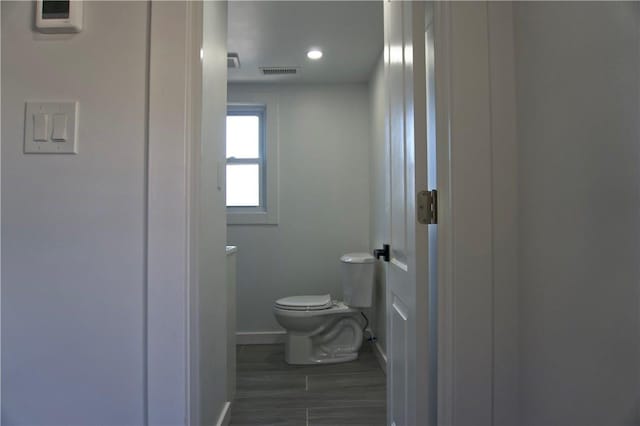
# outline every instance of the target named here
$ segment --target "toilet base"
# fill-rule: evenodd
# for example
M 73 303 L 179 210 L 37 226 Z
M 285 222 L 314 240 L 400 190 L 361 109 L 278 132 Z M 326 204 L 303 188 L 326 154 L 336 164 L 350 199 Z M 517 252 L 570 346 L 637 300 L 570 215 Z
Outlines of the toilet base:
M 297 365 L 303 365 L 326 364 L 347 362 L 356 360 L 361 346 L 363 338 L 359 323 L 351 318 L 343 318 L 342 322 L 352 326 L 347 327 L 337 336 L 332 336 L 324 334 L 311 336 L 307 335 L 288 332 L 285 341 L 285 360 L 288 364 Z
M 313 345 L 312 338 L 305 336 L 297 336 L 288 333 L 285 342 L 285 360 L 287 364 L 296 365 L 309 365 L 322 364 L 339 363 L 353 361 L 358 358 L 358 352 L 353 352 L 329 354 L 324 351 L 313 349 Z

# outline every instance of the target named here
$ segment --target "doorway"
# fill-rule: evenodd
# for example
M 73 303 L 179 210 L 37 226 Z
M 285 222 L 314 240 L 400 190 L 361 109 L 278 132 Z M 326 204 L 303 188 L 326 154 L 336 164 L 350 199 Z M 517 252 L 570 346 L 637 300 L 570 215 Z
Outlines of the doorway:
M 322 365 L 288 365 L 285 360 L 285 331 L 273 315 L 275 300 L 300 295 L 329 295 L 333 302 L 343 301 L 340 257 L 350 252 L 371 253 L 378 245 L 379 224 L 384 221 L 386 183 L 384 157 L 377 155 L 385 149 L 384 123 L 383 8 L 379 2 L 230 2 L 228 28 L 228 97 L 226 173 L 228 244 L 237 246 L 237 391 L 230 424 L 264 424 L 288 417 L 290 424 L 334 424 L 342 420 L 371 424 L 386 424 L 386 339 L 384 268 L 379 261 L 373 303 L 355 318 L 364 334 L 357 361 Z

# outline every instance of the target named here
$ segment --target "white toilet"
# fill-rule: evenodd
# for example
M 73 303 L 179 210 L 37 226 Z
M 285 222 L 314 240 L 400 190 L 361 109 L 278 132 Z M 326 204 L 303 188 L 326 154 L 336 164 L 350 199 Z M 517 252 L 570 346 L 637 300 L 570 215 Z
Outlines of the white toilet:
M 333 300 L 329 294 L 322 295 L 285 297 L 276 301 L 273 309 L 277 321 L 287 331 L 285 347 L 285 361 L 290 364 L 312 364 L 345 362 L 357 359 L 359 350 L 362 344 L 364 320 L 359 309 L 370 307 L 372 302 L 375 262 L 374 257 L 367 253 L 349 253 L 341 257 L 342 279 L 344 302 Z

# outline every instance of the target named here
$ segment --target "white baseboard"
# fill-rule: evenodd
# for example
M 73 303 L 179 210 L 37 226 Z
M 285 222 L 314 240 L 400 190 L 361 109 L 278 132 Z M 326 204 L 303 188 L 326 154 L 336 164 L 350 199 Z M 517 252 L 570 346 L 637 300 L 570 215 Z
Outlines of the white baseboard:
M 384 372 L 386 375 L 387 373 L 387 358 L 385 353 L 383 349 L 380 345 L 378 341 L 373 341 L 375 342 L 371 342 L 372 348 L 378 362 L 381 368 Z
M 262 331 L 260 332 L 236 332 L 236 344 L 241 345 L 264 344 L 275 344 L 284 343 L 285 341 L 286 331 Z
M 219 416 L 217 421 L 216 426 L 226 426 L 229 424 L 231 415 L 231 402 L 227 401 L 224 405 Z

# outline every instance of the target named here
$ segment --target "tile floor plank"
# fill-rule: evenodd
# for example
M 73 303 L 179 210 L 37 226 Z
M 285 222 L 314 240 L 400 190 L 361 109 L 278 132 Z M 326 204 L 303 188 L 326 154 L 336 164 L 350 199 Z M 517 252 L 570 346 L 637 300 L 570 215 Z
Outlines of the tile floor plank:
M 386 402 L 386 378 L 383 374 L 369 373 L 358 373 L 356 374 L 330 375 L 316 375 L 308 377 L 308 392 L 312 395 L 318 395 L 320 398 L 329 396 L 333 399 L 342 399 L 356 401 L 375 401 Z
M 378 426 L 384 426 L 386 423 L 386 409 L 383 407 L 352 407 L 348 408 L 310 408 L 309 413 L 308 426 L 324 425 L 341 426 L 345 425 Z
M 252 375 L 243 375 L 237 378 L 237 382 L 236 398 L 255 398 L 264 396 L 283 397 L 291 397 L 305 391 L 306 387 L 306 381 L 304 376 L 268 374 L 256 374 Z
M 287 426 L 305 426 L 307 422 L 307 416 L 306 409 L 269 409 L 265 410 L 254 410 L 232 411 L 230 424 L 235 426 L 252 425 L 270 425 Z
M 241 345 L 237 351 L 237 395 L 232 407 L 231 425 L 304 425 L 310 424 L 355 425 L 369 425 L 386 424 L 386 378 L 369 346 L 365 344 L 358 360 L 346 363 L 300 366 L 290 366 L 284 360 L 284 345 Z

